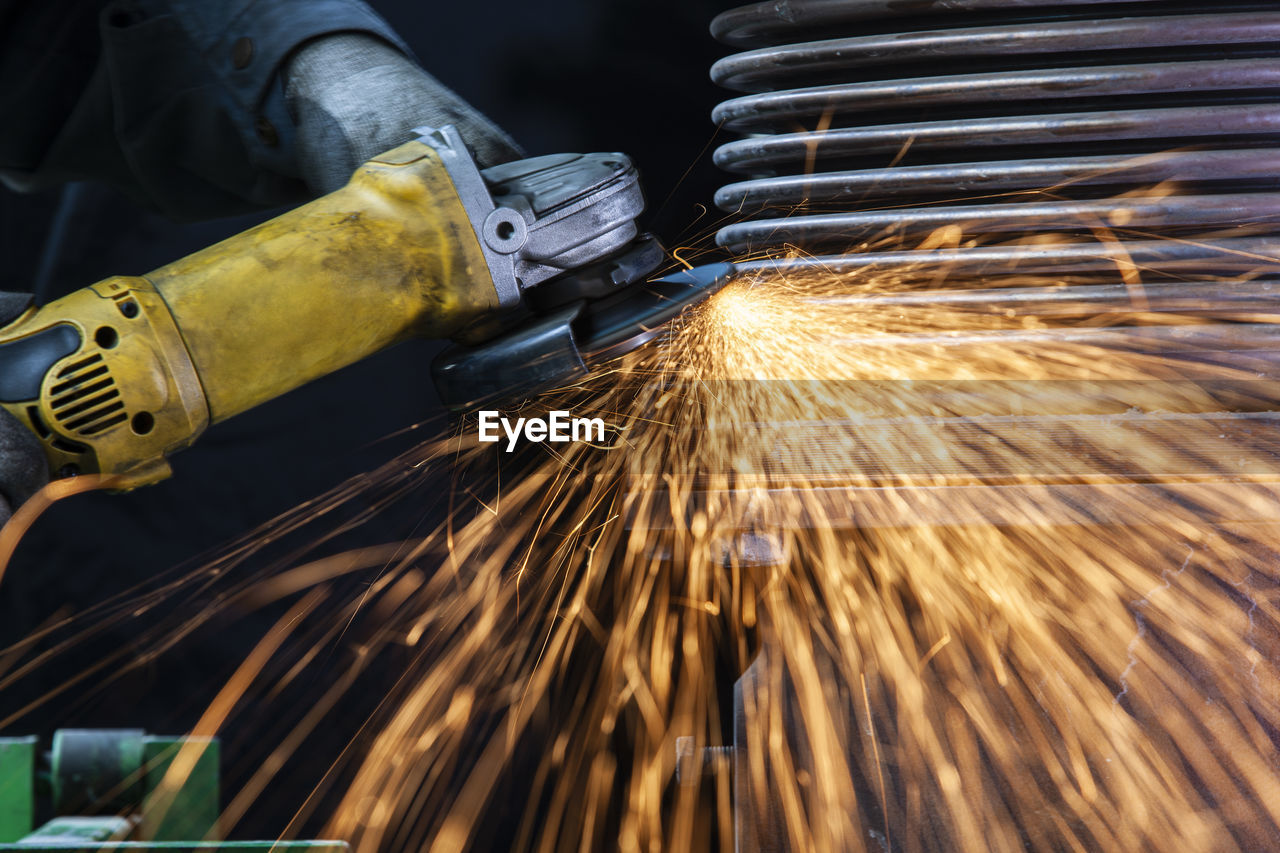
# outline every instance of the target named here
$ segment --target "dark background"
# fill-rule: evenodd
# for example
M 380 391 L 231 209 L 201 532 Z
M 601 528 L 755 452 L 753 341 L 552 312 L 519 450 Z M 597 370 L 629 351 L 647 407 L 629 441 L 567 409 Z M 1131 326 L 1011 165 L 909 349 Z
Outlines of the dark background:
M 716 218 L 705 211 L 722 177 L 709 162 L 715 130 L 709 112 L 722 95 L 708 80 L 709 65 L 727 51 L 707 35 L 713 14 L 735 5 L 721 0 L 495 0 L 450 4 L 384 0 L 370 4 L 392 23 L 426 67 L 511 133 L 531 153 L 622 150 L 638 162 L 651 206 L 644 223 L 669 245 L 705 245 Z M 23 543 L 0 584 L 0 648 L 11 647 L 36 629 L 67 619 L 179 565 L 198 565 L 210 551 L 327 489 L 384 462 L 447 423 L 429 386 L 427 366 L 438 344 L 406 344 L 209 430 L 194 448 L 176 457 L 174 479 L 128 495 L 91 494 L 68 500 L 43 516 Z M 4 735 L 48 734 L 60 727 L 139 727 L 162 735 L 190 730 L 204 706 L 277 614 L 262 613 L 214 623 L 145 665 L 110 668 L 24 714 L 20 710 L 113 650 L 131 651 L 161 611 L 113 623 L 108 630 L 0 691 Z M 114 274 L 140 274 L 254 224 L 263 215 L 178 226 L 99 186 L 77 186 L 28 196 L 0 190 L 0 290 L 40 290 L 48 299 Z M 331 547 L 395 542 L 431 517 L 442 489 L 427 489 Z M 287 821 L 290 796 L 266 797 L 238 834 L 273 835 Z M 250 725 L 225 734 L 228 778 L 235 779 L 262 734 Z M 299 795 L 310 783 L 303 770 L 289 781 Z M 335 754 L 347 740 L 337 730 L 328 745 Z M 59 203 L 71 195 L 60 224 L 55 221 Z M 425 420 L 427 427 L 412 434 L 396 433 Z

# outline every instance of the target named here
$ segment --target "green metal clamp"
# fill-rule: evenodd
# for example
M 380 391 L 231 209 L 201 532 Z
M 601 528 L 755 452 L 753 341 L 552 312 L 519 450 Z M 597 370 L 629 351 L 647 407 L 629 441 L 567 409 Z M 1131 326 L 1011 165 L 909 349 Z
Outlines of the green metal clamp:
M 0 851 L 44 851 L 48 853 L 108 853 L 112 851 L 183 851 L 187 853 L 216 853 L 220 851 L 262 851 L 266 853 L 299 853 L 306 850 L 345 853 L 349 847 L 342 841 L 222 841 L 219 834 L 220 746 L 216 738 L 150 736 L 139 730 L 65 730 L 55 733 L 49 759 L 49 803 L 56 817 L 37 829 L 39 764 L 38 741 L 35 737 L 0 738 Z

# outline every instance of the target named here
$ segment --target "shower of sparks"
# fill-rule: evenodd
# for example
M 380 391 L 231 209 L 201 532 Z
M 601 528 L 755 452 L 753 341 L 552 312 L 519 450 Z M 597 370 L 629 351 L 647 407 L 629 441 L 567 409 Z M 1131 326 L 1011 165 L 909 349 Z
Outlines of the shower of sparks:
M 529 445 L 515 458 L 477 441 L 474 422 L 271 524 L 195 574 L 106 608 L 171 606 L 179 590 L 218 588 L 217 604 L 158 629 L 151 640 L 157 654 L 219 608 L 305 600 L 308 613 L 344 578 L 363 578 L 361 592 L 272 640 L 284 650 L 234 686 L 246 722 L 308 669 L 321 668 L 330 687 L 307 707 L 287 709 L 294 723 L 246 783 L 228 796 L 224 823 L 232 827 L 318 730 L 340 726 L 353 743 L 301 806 L 288 836 L 328 816 L 326 831 L 360 851 L 489 849 L 493 838 L 515 835 L 516 849 L 729 850 L 777 836 L 797 850 L 1260 850 L 1280 839 L 1280 696 L 1275 642 L 1280 626 L 1280 485 L 1268 445 L 1229 440 L 1273 427 L 1265 355 L 1211 343 L 1194 310 L 1160 310 L 1156 293 L 1119 326 L 1114 313 L 1050 298 L 1013 307 L 924 299 L 885 271 L 746 275 L 674 324 L 669 336 L 578 386 L 526 404 L 524 415 L 557 408 L 610 423 L 609 444 Z M 417 540 L 276 567 L 256 578 L 234 572 L 269 542 L 315 523 L 355 497 L 376 510 L 435 477 L 454 478 L 450 520 Z M 367 720 L 335 719 L 339 700 L 394 654 L 403 673 Z M 0 691 L 40 664 L 18 646 L 0 654 Z M 696 761 L 700 749 L 734 744 L 733 759 Z M 692 738 L 692 756 L 677 773 L 677 738 Z M 742 671 L 735 721 L 730 685 Z M 1237 328 L 1265 332 L 1265 317 Z M 65 642 L 85 642 L 93 622 Z M 355 650 L 335 664 L 333 647 Z

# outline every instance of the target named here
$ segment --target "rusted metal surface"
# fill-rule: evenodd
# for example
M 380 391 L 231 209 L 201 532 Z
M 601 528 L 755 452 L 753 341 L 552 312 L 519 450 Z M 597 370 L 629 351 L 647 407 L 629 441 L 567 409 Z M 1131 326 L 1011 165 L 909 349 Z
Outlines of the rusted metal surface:
M 1175 182 L 1186 185 L 1214 183 L 1263 189 L 1280 189 L 1280 148 L 1252 148 L 1242 150 L 1210 151 L 1183 150 L 1150 155 L 1112 155 L 991 161 L 855 170 L 767 178 L 728 184 L 717 193 L 716 205 L 729 212 L 752 212 L 769 207 L 786 214 L 802 207 L 827 206 L 848 209 L 882 200 L 909 199 L 964 199 L 1024 192 L 1061 193 L 1099 188 L 1093 192 Z
M 969 159 L 975 149 L 1016 148 L 1019 160 L 1028 147 L 1077 147 L 1084 143 L 1129 143 L 1138 149 L 1151 148 L 1153 152 L 1194 144 L 1248 143 L 1274 143 L 1280 133 L 1280 103 L 1260 104 L 1230 104 L 1150 109 L 1115 110 L 958 120 L 928 121 L 811 131 L 749 138 L 726 144 L 716 151 L 716 164 L 729 171 L 746 173 L 808 163 L 821 167 L 828 161 L 881 155 L 889 159 L 904 150 L 917 156 L 938 151 Z
M 1167 53 L 1206 46 L 1265 45 L 1280 41 L 1280 12 L 1251 12 L 1238 14 L 1181 15 L 1043 22 L 1035 25 L 1015 24 L 917 32 L 903 32 L 838 38 L 761 48 L 721 60 L 713 67 L 712 77 L 723 86 L 742 91 L 765 91 L 834 78 L 842 80 L 861 77 L 875 79 L 875 68 L 948 62 L 970 67 L 988 61 L 1004 66 L 1042 64 L 1047 56 L 1086 53 L 1095 61 L 1109 52 L 1159 49 Z
M 1111 98 L 1138 95 L 1177 93 L 1183 96 L 1234 90 L 1242 97 L 1254 92 L 1275 94 L 1280 88 L 1280 67 L 1273 58 L 1259 59 L 1171 62 L 1092 67 L 1039 69 L 816 86 L 796 91 L 770 92 L 733 99 L 718 106 L 712 118 L 728 130 L 757 131 L 767 126 L 782 130 L 793 129 L 795 122 L 826 115 L 840 123 L 861 123 L 859 116 L 875 111 L 961 106 L 975 102 L 1061 101 L 1084 98 Z
M 1280 194 L 1255 193 L 1107 200 L 922 207 L 906 218 L 896 209 L 791 217 L 728 226 L 720 233 L 721 244 L 741 253 L 784 243 L 818 247 L 846 248 L 852 243 L 889 234 L 921 238 L 936 229 L 955 225 L 962 234 L 990 236 L 1050 232 L 1094 232 L 1101 229 L 1134 231 L 1195 232 L 1208 227 L 1280 226 Z
M 1121 284 L 1012 288 L 923 290 L 809 298 L 808 303 L 839 309 L 867 312 L 948 311 L 980 316 L 989 315 L 996 321 L 1022 322 L 1026 317 L 1049 320 L 1098 319 L 1110 314 L 1120 321 L 1130 314 L 1141 313 L 1147 323 L 1159 323 L 1163 315 L 1170 315 L 1173 322 L 1190 318 L 1223 318 L 1240 320 L 1264 318 L 1280 324 L 1280 280 L 1242 281 L 1190 280 L 1170 282 L 1147 282 L 1136 288 Z M 1213 294 L 1211 301 L 1205 298 L 1206 291 Z
M 973 525 L 1006 527 L 1057 525 L 1151 525 L 1150 506 L 1184 506 L 1183 518 L 1200 525 L 1273 523 L 1280 519 L 1280 482 L 1218 482 L 1196 483 L 1072 483 L 1066 484 L 867 487 L 853 486 L 819 487 L 807 490 L 803 510 L 788 521 L 794 529 L 829 529 L 838 530 Z M 762 512 L 745 512 L 733 519 L 739 529 L 752 531 L 764 528 L 773 520 Z M 631 526 L 653 529 L 680 522 L 649 515 Z M 767 491 L 759 506 L 789 500 L 790 489 L 782 488 Z M 708 492 L 681 498 L 701 506 L 717 494 Z M 660 492 L 652 500 L 663 500 L 667 497 Z
M 960 20 L 989 19 L 1008 23 L 1013 21 L 1026 22 L 1042 19 L 1047 14 L 1059 16 L 1093 16 L 1095 7 L 1109 6 L 1113 9 L 1139 9 L 1167 2 L 1163 0 L 1017 0 L 780 0 L 768 0 L 732 10 L 720 15 L 713 24 L 713 35 L 723 43 L 739 47 L 752 47 L 784 40 L 793 42 L 819 37 L 833 27 L 874 26 L 885 21 L 910 19 L 912 27 L 923 27 L 931 23 L 944 24 Z M 1230 8 L 1271 9 L 1265 0 L 1230 4 Z
M 938 283 L 945 278 L 948 286 L 963 287 L 981 286 L 994 287 L 1014 276 L 1033 281 L 1036 276 L 1084 276 L 1116 281 L 1124 270 L 1135 270 L 1147 277 L 1172 274 L 1205 274 L 1256 277 L 1262 273 L 1275 274 L 1280 268 L 1280 235 L 1250 238 L 1221 238 L 1210 243 L 1201 241 L 1147 240 L 1007 245 L 975 248 L 919 251 L 854 251 L 838 256 L 793 256 L 738 262 L 735 266 L 744 273 L 771 273 L 822 269 L 835 274 L 887 272 L 894 285 L 915 280 Z

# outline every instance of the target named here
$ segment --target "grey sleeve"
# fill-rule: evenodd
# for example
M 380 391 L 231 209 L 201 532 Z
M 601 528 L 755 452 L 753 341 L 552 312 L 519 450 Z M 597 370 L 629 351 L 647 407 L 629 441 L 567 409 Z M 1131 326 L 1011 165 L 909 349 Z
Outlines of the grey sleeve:
M 47 465 L 41 446 L 35 436 L 15 418 L 6 411 L 0 409 L 0 526 L 10 518 L 11 508 L 18 507 L 48 482 Z
M 20 62 L 0 61 L 0 111 L 10 116 L 32 115 L 31 121 L 8 121 L 0 136 L 0 178 L 14 188 L 32 190 L 71 180 L 101 179 L 177 219 L 205 218 L 301 201 L 309 195 L 294 158 L 293 124 L 286 109 L 279 72 L 290 54 L 302 44 L 330 33 L 366 33 L 408 53 L 389 25 L 359 0 L 113 0 L 95 3 L 83 0 L 61 4 L 86 19 L 80 29 L 96 31 L 69 47 L 65 62 L 85 65 L 84 74 L 59 75 L 60 92 L 47 92 Z M 41 48 L 58 50 L 60 42 L 40 26 L 21 26 L 22 9 L 11 14 L 0 43 L 4 56 L 38 56 Z
M 47 464 L 41 445 L 32 432 L 5 410 L 0 409 L 0 526 L 10 518 L 11 509 L 16 508 L 48 482 Z M 30 295 L 0 292 L 0 328 L 21 314 L 32 304 Z

